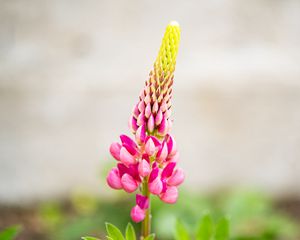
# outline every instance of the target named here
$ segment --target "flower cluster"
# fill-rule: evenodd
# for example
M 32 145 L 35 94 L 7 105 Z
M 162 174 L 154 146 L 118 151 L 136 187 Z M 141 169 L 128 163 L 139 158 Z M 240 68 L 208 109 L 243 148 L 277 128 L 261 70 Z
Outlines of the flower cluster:
M 107 178 L 107 182 L 112 189 L 122 189 L 129 193 L 131 193 L 137 190 L 144 180 L 146 180 L 148 185 L 148 189 L 151 194 L 159 196 L 161 200 L 167 203 L 175 203 L 177 199 L 178 195 L 177 187 L 184 181 L 184 175 L 182 169 L 176 167 L 179 156 L 175 142 L 172 136 L 168 134 L 162 142 L 153 136 L 148 136 L 143 144 L 139 145 L 135 143 L 132 139 L 125 135 L 120 135 L 121 144 L 116 142 L 111 144 L 110 149 L 111 155 L 119 162 L 116 167 L 110 171 Z M 137 204 L 133 209 L 131 215 L 136 222 L 143 220 L 144 212 L 148 205 L 149 204 Z M 142 202 L 138 199 L 141 195 L 137 195 L 137 202 Z
M 129 126 L 134 135 L 134 139 L 124 135 L 120 135 L 120 142 L 112 143 L 110 147 L 110 153 L 118 162 L 117 166 L 110 171 L 107 177 L 107 182 L 110 187 L 114 189 L 122 189 L 129 193 L 134 192 L 139 189 L 143 194 L 136 194 L 136 205 L 132 208 L 131 215 L 133 221 L 138 222 L 142 221 L 145 217 L 146 212 L 149 207 L 150 194 L 156 195 L 163 201 L 170 204 L 175 203 L 178 197 L 178 191 L 177 187 L 184 181 L 184 174 L 181 168 L 177 167 L 179 156 L 174 138 L 170 134 L 172 122 L 170 118 L 171 114 L 171 107 L 172 89 L 176 59 L 180 37 L 180 30 L 177 23 L 171 22 L 168 26 L 165 33 L 159 53 L 149 77 L 139 97 L 139 100 L 133 109 L 133 113 L 129 121 Z

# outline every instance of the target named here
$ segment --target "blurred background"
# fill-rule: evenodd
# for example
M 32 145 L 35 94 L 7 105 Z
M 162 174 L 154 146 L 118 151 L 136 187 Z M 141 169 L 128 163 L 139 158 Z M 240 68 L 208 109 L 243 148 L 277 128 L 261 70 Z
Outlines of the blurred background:
M 232 215 L 233 223 L 245 222 L 246 230 L 238 225 L 233 231 L 234 236 L 254 237 L 238 239 L 299 239 L 295 229 L 299 229 L 300 205 L 300 0 L 263 0 L 241 1 L 237 0 L 187 1 L 146 1 L 42 0 L 1 0 L 0 5 L 0 177 L 0 229 L 11 224 L 22 224 L 21 239 L 56 239 L 61 240 L 76 239 L 90 233 L 100 234 L 105 220 L 120 221 L 120 226 L 129 220 L 128 213 L 132 203 L 126 194 L 116 193 L 106 186 L 104 178 L 108 168 L 114 164 L 109 155 L 108 149 L 111 142 L 116 141 L 121 133 L 129 134 L 127 123 L 133 106 L 154 62 L 166 26 L 170 20 L 178 20 L 182 29 L 182 37 L 175 75 L 173 111 L 174 124 L 172 131 L 176 138 L 181 155 L 181 167 L 185 169 L 187 177 L 182 190 L 182 199 L 191 199 L 187 204 L 179 200 L 178 206 L 169 206 L 162 209 L 157 202 L 157 214 L 167 223 L 182 213 L 190 212 L 186 222 L 192 227 L 197 214 L 209 208 L 217 217 L 220 213 Z M 173 239 L 157 226 L 157 231 L 166 239 Z M 276 220 L 269 229 L 264 224 L 269 224 L 270 216 Z M 120 201 L 128 201 L 128 208 L 124 209 Z

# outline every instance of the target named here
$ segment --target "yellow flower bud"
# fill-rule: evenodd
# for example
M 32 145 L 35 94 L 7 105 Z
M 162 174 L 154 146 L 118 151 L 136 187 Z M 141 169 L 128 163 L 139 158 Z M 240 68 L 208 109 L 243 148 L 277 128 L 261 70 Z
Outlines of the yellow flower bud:
M 168 24 L 168 25 L 166 29 L 158 55 L 154 65 L 154 70 L 156 77 L 156 81 L 158 80 L 160 82 L 160 86 L 167 79 L 171 78 L 174 72 L 176 63 L 176 59 L 178 51 L 180 39 L 180 28 L 178 23 L 174 21 L 173 21 Z

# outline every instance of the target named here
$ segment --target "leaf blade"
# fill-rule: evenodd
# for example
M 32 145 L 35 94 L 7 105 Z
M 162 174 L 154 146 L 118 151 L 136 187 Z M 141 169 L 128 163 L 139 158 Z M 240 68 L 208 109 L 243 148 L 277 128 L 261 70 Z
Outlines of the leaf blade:
M 188 240 L 190 239 L 189 234 L 185 226 L 179 221 L 176 222 L 175 233 L 175 239 L 178 240 Z
M 114 240 L 125 240 L 122 233 L 121 232 L 116 226 L 110 223 L 105 223 L 106 227 L 106 232 L 107 230 L 108 237 L 112 238 Z
M 143 240 L 154 240 L 155 238 L 155 234 L 153 233 L 149 235 Z
M 101 240 L 99 239 L 94 237 L 86 236 L 87 237 L 83 237 L 80 239 L 85 240 Z
M 214 229 L 214 225 L 210 214 L 208 213 L 202 217 L 200 222 L 199 223 L 198 229 L 196 235 L 196 240 L 209 240 L 212 238 Z
M 226 217 L 224 217 L 220 219 L 216 227 L 215 240 L 227 240 L 229 239 L 230 231 L 230 226 L 229 219 Z
M 131 223 L 128 223 L 126 229 L 126 240 L 136 240 L 136 234 L 134 228 Z

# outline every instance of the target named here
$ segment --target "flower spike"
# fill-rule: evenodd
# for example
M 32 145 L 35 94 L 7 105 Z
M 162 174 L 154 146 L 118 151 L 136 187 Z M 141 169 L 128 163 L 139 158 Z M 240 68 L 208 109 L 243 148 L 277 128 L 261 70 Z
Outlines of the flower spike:
M 174 75 L 175 68 L 180 39 L 180 28 L 177 22 L 171 22 L 167 27 L 157 56 L 144 87 L 141 92 L 137 102 L 134 107 L 128 123 L 129 128 L 134 135 L 133 139 L 123 134 L 120 137 L 121 143 L 116 142 L 112 143 L 109 150 L 112 156 L 118 161 L 117 166 L 110 171 L 107 177 L 107 184 L 114 189 L 122 189 L 128 193 L 132 193 L 141 189 L 141 194 L 136 194 L 136 204 L 132 209 L 130 214 L 133 221 L 147 223 L 150 217 L 150 194 L 157 195 L 163 202 L 171 204 L 176 202 L 178 197 L 178 187 L 184 180 L 184 174 L 182 169 L 177 167 L 179 155 L 174 137 L 171 136 L 170 131 L 173 122 L 171 115 Z M 150 232 L 143 232 L 143 237 L 149 236 Z

